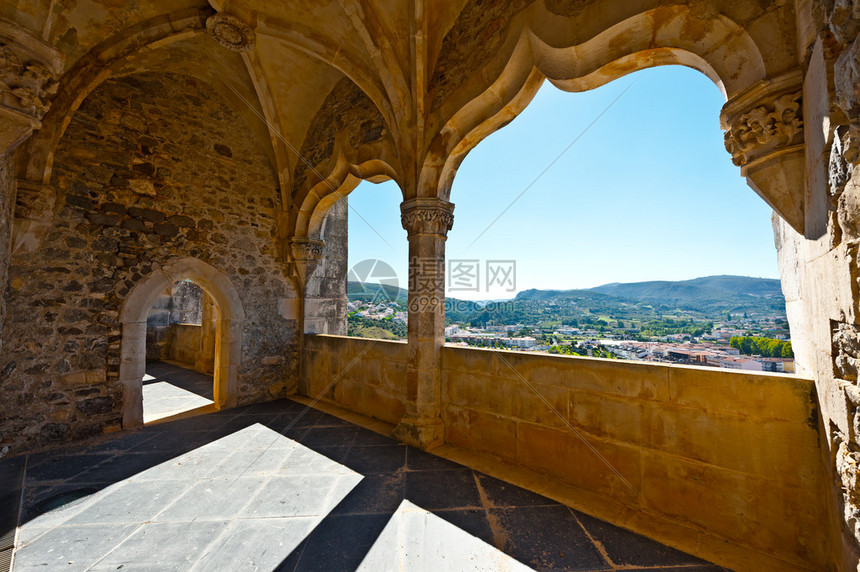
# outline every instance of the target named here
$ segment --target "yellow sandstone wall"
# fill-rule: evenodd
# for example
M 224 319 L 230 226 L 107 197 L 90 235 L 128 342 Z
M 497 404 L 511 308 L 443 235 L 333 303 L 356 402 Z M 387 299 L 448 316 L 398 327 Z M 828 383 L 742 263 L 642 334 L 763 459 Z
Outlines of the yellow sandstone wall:
M 824 489 L 813 381 L 778 375 L 600 359 L 528 354 L 446 346 L 443 350 L 443 411 L 447 443 L 496 456 L 511 464 L 542 473 L 584 491 L 584 508 L 604 504 L 599 515 L 651 536 L 714 558 L 721 556 L 721 539 L 740 546 L 729 558 L 759 567 L 763 561 L 755 553 L 771 554 L 792 563 L 813 568 L 825 561 L 826 534 L 821 528 L 826 512 L 820 497 Z M 609 463 L 612 470 L 586 445 L 586 441 Z M 613 469 L 632 486 L 627 486 Z
M 337 405 L 351 411 L 396 425 L 405 412 L 406 390 L 405 382 L 407 353 L 407 343 L 327 335 L 307 335 L 305 338 L 300 391 L 304 395 Z
M 443 375 L 442 401 L 447 445 L 499 459 L 507 466 L 564 486 L 574 507 L 735 569 L 823 569 L 827 560 L 826 504 L 821 501 L 825 488 L 815 392 L 812 380 L 782 375 L 611 360 L 519 353 L 447 346 L 442 349 Z M 397 342 L 317 335 L 306 336 L 301 393 L 377 419 L 397 424 L 404 410 L 406 344 Z M 614 468 L 610 468 L 589 447 L 589 443 Z

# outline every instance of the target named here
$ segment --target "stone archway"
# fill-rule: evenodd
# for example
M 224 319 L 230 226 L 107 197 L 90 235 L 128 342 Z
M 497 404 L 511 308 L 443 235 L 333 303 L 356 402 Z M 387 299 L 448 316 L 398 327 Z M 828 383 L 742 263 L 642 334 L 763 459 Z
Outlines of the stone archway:
M 214 382 L 214 404 L 219 409 L 234 406 L 236 402 L 237 384 L 237 368 L 241 358 L 241 335 L 245 314 L 237 291 L 227 276 L 203 261 L 189 257 L 181 257 L 170 261 L 144 279 L 133 288 L 124 302 L 119 318 L 122 328 L 121 356 L 119 378 L 123 388 L 122 422 L 123 430 L 143 426 L 142 378 L 145 372 L 146 348 L 146 325 L 148 312 L 158 295 L 177 281 L 188 279 L 199 285 L 217 304 Z

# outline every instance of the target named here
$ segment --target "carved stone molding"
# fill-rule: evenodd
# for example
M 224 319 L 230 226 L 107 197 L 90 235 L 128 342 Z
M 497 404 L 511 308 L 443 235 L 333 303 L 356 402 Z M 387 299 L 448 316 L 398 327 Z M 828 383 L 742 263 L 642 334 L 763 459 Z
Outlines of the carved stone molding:
M 722 126 L 725 131 L 725 145 L 732 157 L 733 163 L 741 168 L 741 174 L 747 177 L 751 187 L 781 216 L 798 232 L 803 233 L 804 225 L 805 168 L 802 99 L 802 77 L 800 69 L 776 78 L 761 81 L 728 102 L 723 108 L 721 115 Z
M 50 98 L 56 93 L 58 85 L 57 79 L 63 70 L 63 56 L 58 50 L 13 23 L 0 19 L 0 155 L 4 154 L 26 139 L 34 129 L 41 127 L 41 118 L 50 106 Z
M 302 284 L 306 284 L 308 280 L 316 269 L 324 256 L 325 250 L 325 244 L 322 240 L 318 240 L 306 238 L 295 238 L 290 241 L 290 252 L 291 262 Z
M 401 205 L 401 224 L 410 236 L 417 234 L 432 234 L 447 237 L 447 233 L 452 227 L 454 218 L 453 214 L 454 204 L 443 200 L 434 198 L 417 198 L 404 201 Z
M 56 194 L 51 186 L 22 179 L 17 179 L 12 236 L 12 254 L 18 254 L 32 252 L 36 249 L 44 236 L 49 232 L 52 225 Z
M 222 46 L 232 51 L 239 52 L 247 52 L 254 48 L 256 41 L 254 30 L 247 24 L 241 20 L 233 16 L 226 14 L 215 14 L 207 19 L 206 25 L 207 29 L 216 41 Z
M 296 238 L 290 241 L 292 258 L 297 261 L 314 262 L 319 262 L 323 257 L 325 250 L 325 243 L 321 240 L 302 238 Z
M 787 93 L 782 86 L 777 86 L 777 94 L 772 93 L 769 89 L 757 90 L 751 94 L 751 98 L 744 97 L 730 101 L 723 109 L 722 120 L 726 133 L 725 137 L 726 149 L 732 156 L 732 163 L 742 168 L 775 151 L 803 143 L 803 113 L 801 105 L 801 90 L 792 88 Z M 800 87 L 791 84 L 791 88 Z

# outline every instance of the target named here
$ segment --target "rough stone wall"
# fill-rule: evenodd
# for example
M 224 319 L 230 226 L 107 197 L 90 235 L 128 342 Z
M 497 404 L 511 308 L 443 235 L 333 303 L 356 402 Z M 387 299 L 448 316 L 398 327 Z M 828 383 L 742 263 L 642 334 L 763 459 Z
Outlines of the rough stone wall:
M 809 30 L 804 66 L 805 72 L 803 95 L 805 126 L 807 195 L 805 236 L 799 234 L 780 218 L 774 217 L 774 231 L 794 349 L 800 373 L 814 377 L 822 413 L 826 453 L 823 461 L 829 470 L 831 498 L 825 500 L 832 510 L 835 568 L 856 569 L 860 560 L 860 387 L 857 380 L 860 355 L 860 199 L 860 113 L 860 3 L 856 0 L 826 0 L 808 4 L 808 10 L 799 10 L 798 30 Z
M 432 110 L 438 110 L 452 92 L 471 76 L 474 70 L 479 69 L 482 63 L 498 50 L 504 40 L 507 28 L 513 16 L 531 4 L 535 0 L 515 0 L 503 2 L 486 2 L 482 0 L 470 0 L 464 7 L 455 24 L 445 37 L 430 82 L 432 93 Z
M 305 333 L 315 333 L 341 335 L 347 335 L 347 318 L 348 226 L 348 199 L 344 198 L 333 205 L 326 216 L 322 236 L 326 246 L 323 258 L 308 283 L 305 298 Z
M 13 255 L 8 296 L 9 326 L 4 333 L 0 388 L 0 444 L 11 444 L 13 452 L 120 429 L 122 393 L 118 380 L 122 333 L 118 316 L 128 292 L 158 266 L 175 257 L 191 255 L 211 265 L 234 281 L 245 311 L 237 394 L 239 404 L 282 396 L 296 384 L 296 323 L 278 312 L 295 295 L 277 255 L 275 219 L 278 197 L 276 176 L 265 155 L 238 115 L 206 84 L 184 76 L 147 74 L 107 81 L 86 99 L 73 119 L 56 152 L 52 184 L 57 196 L 52 226 L 34 250 Z
M 301 149 L 302 157 L 315 167 L 334 154 L 335 135 L 345 130 L 348 134 L 348 143 L 354 149 L 358 149 L 361 145 L 382 140 L 388 133 L 384 119 L 371 99 L 354 83 L 348 78 L 343 78 L 334 86 L 311 123 Z M 294 193 L 305 189 L 310 170 L 304 161 L 299 161 L 294 171 L 293 186 Z M 319 178 L 310 173 L 314 185 Z
M 7 284 L 10 254 L 12 207 L 15 196 L 15 180 L 13 173 L 12 155 L 0 156 L 0 293 L 5 293 Z M 6 318 L 6 298 L 4 294 L 0 299 L 0 333 L 2 333 Z M 3 352 L 2 338 L 0 338 L 0 352 Z M 0 372 L 0 384 L 4 373 Z
M 168 356 L 169 352 L 170 317 L 171 312 L 172 298 L 169 290 L 165 290 L 155 301 L 149 311 L 147 318 L 146 347 L 146 357 L 147 361 L 160 360 Z
M 171 316 L 170 321 L 174 324 L 191 324 L 200 325 L 202 322 L 203 314 L 204 292 L 202 288 L 192 282 L 187 281 L 183 281 L 176 284 L 173 290 L 172 295 Z

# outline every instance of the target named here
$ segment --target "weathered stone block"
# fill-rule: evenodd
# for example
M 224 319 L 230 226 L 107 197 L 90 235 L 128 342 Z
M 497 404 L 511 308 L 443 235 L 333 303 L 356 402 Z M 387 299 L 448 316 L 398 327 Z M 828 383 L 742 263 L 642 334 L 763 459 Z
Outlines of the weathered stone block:
M 113 410 L 114 404 L 114 399 L 108 396 L 96 397 L 77 402 L 76 407 L 78 410 L 87 415 L 93 415 L 109 413 Z

